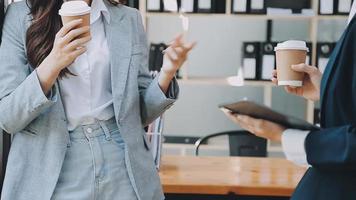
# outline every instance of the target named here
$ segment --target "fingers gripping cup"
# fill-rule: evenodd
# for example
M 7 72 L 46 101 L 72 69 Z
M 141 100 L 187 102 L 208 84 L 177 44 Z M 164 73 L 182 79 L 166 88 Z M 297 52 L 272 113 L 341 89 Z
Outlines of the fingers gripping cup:
M 59 11 L 59 15 L 61 16 L 63 25 L 67 24 L 69 22 L 74 20 L 81 19 L 83 20 L 83 23 L 79 26 L 81 27 L 75 27 L 78 28 L 86 26 L 90 26 L 90 13 L 91 9 L 86 2 L 82 1 L 68 1 L 64 3 L 63 3 L 61 8 Z M 88 36 L 90 36 L 90 32 L 87 33 L 82 35 L 81 34 L 80 38 Z
M 289 40 L 278 44 L 275 48 L 278 79 L 278 85 L 291 86 L 296 87 L 300 87 L 303 85 L 304 73 L 294 71 L 291 67 L 293 65 L 304 63 L 306 62 L 306 57 L 309 50 L 306 44 L 307 43 L 303 41 L 293 40 Z

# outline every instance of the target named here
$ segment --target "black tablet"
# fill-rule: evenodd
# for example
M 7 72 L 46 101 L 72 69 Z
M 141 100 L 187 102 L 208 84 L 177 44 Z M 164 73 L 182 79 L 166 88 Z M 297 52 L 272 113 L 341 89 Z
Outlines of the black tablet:
M 246 115 L 254 118 L 267 120 L 273 122 L 277 123 L 286 127 L 286 128 L 304 130 L 318 130 L 321 128 L 319 127 L 314 125 L 304 120 L 294 117 L 285 115 L 275 111 L 265 106 L 249 101 L 240 101 L 240 102 L 228 104 L 223 104 L 218 107 L 223 108 L 225 108 L 231 111 L 232 113 L 237 114 Z

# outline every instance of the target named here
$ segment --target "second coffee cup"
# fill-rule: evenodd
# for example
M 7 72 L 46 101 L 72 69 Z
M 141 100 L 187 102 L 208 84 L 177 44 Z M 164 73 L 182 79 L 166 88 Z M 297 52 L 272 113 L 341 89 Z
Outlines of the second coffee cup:
M 83 20 L 83 22 L 78 28 L 86 26 L 90 26 L 90 13 L 91 9 L 86 2 L 82 1 L 68 1 L 64 3 L 59 11 L 59 15 L 61 16 L 63 25 L 64 25 L 74 20 L 81 19 Z M 82 35 L 79 38 L 90 36 L 90 32 L 87 33 Z
M 309 50 L 306 44 L 306 42 L 297 40 L 289 40 L 278 44 L 275 48 L 276 56 L 276 60 L 278 79 L 278 85 L 290 86 L 297 87 L 302 87 L 305 73 L 298 72 L 294 71 L 290 66 L 300 64 L 306 62 L 306 57 Z

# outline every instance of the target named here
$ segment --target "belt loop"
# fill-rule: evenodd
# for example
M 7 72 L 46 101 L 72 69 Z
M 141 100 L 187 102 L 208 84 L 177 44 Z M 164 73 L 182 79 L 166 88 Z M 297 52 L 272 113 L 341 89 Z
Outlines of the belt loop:
M 71 136 L 72 131 L 68 131 L 68 139 L 67 146 L 69 149 L 72 145 L 72 140 L 70 134 Z
M 81 126 L 82 132 L 89 143 L 90 139 L 90 138 L 87 133 L 84 126 Z
M 105 122 L 106 121 L 98 121 L 99 124 L 103 130 L 105 135 L 106 140 L 111 140 L 111 135 L 109 130 Z

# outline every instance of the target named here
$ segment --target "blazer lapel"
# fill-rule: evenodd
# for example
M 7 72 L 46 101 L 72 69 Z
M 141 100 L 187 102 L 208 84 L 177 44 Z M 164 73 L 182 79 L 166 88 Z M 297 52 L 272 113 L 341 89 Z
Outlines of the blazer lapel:
M 110 54 L 111 78 L 112 90 L 115 107 L 115 115 L 117 118 L 120 111 L 126 85 L 131 57 L 132 43 L 132 32 L 130 28 L 131 27 L 129 18 L 125 17 L 125 14 L 120 5 L 116 6 L 110 4 L 105 1 L 105 2 L 110 14 L 110 23 L 109 25 L 105 19 L 105 28 Z
M 332 72 L 335 67 L 335 64 L 336 62 L 343 43 L 344 43 L 345 35 L 346 32 L 345 32 L 340 39 L 335 48 L 331 56 L 330 57 L 328 64 L 324 72 L 324 73 L 321 84 L 321 102 L 323 102 L 324 97 L 326 89 L 327 89 Z

